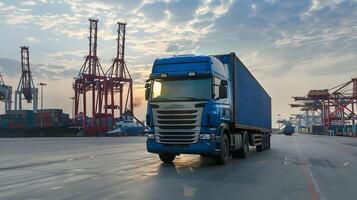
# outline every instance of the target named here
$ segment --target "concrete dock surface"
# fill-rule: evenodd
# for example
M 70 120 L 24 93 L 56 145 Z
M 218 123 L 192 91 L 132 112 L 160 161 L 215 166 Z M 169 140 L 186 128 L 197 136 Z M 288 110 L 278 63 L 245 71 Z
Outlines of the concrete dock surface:
M 0 139 L 0 200 L 17 199 L 48 200 L 81 199 L 85 200 L 112 199 L 203 199 L 255 199 L 288 200 L 292 199 L 301 200 L 314 199 L 333 200 L 357 200 L 357 138 L 329 136 L 319 136 L 295 134 L 292 136 L 272 135 L 272 149 L 261 153 L 256 153 L 255 148 L 250 148 L 249 159 L 232 159 L 227 165 L 217 166 L 212 159 L 194 155 L 181 155 L 177 157 L 173 164 L 163 164 L 155 154 L 146 153 L 145 137 L 89 138 L 16 138 Z

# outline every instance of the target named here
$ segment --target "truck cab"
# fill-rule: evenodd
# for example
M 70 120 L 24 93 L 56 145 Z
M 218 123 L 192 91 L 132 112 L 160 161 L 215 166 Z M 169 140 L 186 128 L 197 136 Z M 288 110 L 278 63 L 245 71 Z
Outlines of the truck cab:
M 212 56 L 201 56 L 185 55 L 156 59 L 154 63 L 150 76 L 146 83 L 145 99 L 148 101 L 146 119 L 148 128 L 147 141 L 147 148 L 148 152 L 159 154 L 160 158 L 163 162 L 169 163 L 173 161 L 176 155 L 183 154 L 197 154 L 214 157 L 217 163 L 222 164 L 226 163 L 229 156 L 233 151 L 243 157 L 250 147 L 244 147 L 243 140 L 243 134 L 229 134 L 231 130 L 230 126 L 232 122 L 232 101 L 230 89 L 231 85 L 229 79 L 227 65 L 225 65 L 216 58 Z M 248 136 L 246 136 L 246 143 L 248 143 Z

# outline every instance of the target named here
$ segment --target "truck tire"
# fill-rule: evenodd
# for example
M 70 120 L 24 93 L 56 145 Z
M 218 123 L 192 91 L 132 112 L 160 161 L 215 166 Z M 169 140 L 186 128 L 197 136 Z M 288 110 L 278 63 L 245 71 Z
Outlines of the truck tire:
M 216 164 L 223 165 L 227 163 L 229 158 L 229 151 L 230 147 L 229 144 L 229 140 L 227 134 L 223 134 L 222 137 L 220 146 L 220 150 L 219 155 L 215 156 L 215 160 Z
M 264 152 L 267 148 L 267 134 L 264 133 L 263 136 L 263 150 Z
M 257 152 L 261 152 L 265 149 L 263 149 L 264 143 L 264 135 L 262 135 L 261 145 L 260 143 L 260 145 L 256 145 L 256 150 Z
M 249 137 L 247 133 L 244 133 L 243 136 L 243 142 L 242 146 L 243 146 L 242 148 L 236 151 L 232 151 L 232 157 L 235 158 L 247 158 L 249 150 Z
M 267 134 L 263 133 L 263 151 L 267 150 Z
M 174 160 L 176 156 L 175 154 L 170 154 L 164 153 L 166 154 L 159 154 L 159 156 L 162 162 L 167 163 L 172 163 L 173 159 Z
M 268 136 L 267 135 L 268 139 L 268 149 L 272 148 L 271 147 L 271 138 L 270 134 L 267 134 Z

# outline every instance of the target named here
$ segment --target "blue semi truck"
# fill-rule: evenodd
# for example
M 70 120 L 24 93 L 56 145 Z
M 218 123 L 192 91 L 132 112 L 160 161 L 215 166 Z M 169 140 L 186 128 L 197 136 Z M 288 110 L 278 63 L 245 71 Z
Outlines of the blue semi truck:
M 270 148 L 271 122 L 271 99 L 269 95 L 234 53 L 221 55 L 207 56 L 184 55 L 167 58 L 160 58 L 155 60 L 150 76 L 145 85 L 145 98 L 148 102 L 146 119 L 148 128 L 147 141 L 147 148 L 148 152 L 159 154 L 160 159 L 166 163 L 172 162 L 178 154 L 198 154 L 214 158 L 217 164 L 224 164 L 231 158 L 246 158 L 249 150 L 249 146 L 255 146 L 257 151 L 260 152 Z

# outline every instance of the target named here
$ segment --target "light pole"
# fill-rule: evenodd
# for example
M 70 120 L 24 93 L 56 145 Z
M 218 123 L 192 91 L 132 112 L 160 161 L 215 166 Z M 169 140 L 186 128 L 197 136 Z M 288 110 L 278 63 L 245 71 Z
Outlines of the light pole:
M 38 84 L 41 88 L 41 111 L 44 111 L 43 110 L 43 86 L 47 86 L 47 84 L 45 83 L 40 83 Z M 40 113 L 41 117 L 40 115 L 41 119 L 41 125 L 40 123 L 41 129 L 41 134 L 43 137 L 43 112 Z
M 277 120 L 279 125 L 278 129 L 280 130 L 282 125 L 280 121 L 281 117 L 280 119 L 281 114 L 277 113 L 279 114 L 277 114 L 278 120 Z
M 43 86 L 47 86 L 47 84 L 45 83 L 41 83 L 37 84 L 41 87 L 41 110 L 43 110 Z
M 75 97 L 71 97 L 70 99 L 72 100 L 72 114 L 73 122 L 75 120 L 75 116 L 73 115 L 75 115 L 74 110 L 75 101 Z

